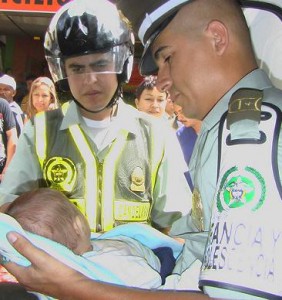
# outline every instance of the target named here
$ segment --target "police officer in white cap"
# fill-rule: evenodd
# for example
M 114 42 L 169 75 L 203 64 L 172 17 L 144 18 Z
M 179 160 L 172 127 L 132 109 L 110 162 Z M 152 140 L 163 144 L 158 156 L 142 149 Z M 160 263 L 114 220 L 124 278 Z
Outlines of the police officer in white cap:
M 210 295 L 226 299 L 280 299 L 282 295 L 281 288 L 281 261 L 282 227 L 279 217 L 282 211 L 282 190 L 281 186 L 282 144 L 281 124 L 282 92 L 274 87 L 265 73 L 257 67 L 247 24 L 238 1 L 232 0 L 148 1 L 119 0 L 118 5 L 130 20 L 145 48 L 139 67 L 143 75 L 158 72 L 159 88 L 169 91 L 175 102 L 182 106 L 185 115 L 203 120 L 202 127 L 190 164 L 194 187 L 192 213 L 173 226 L 173 233 L 179 233 L 186 239 L 185 248 L 178 266 L 181 273 L 179 285 L 189 284 L 189 271 L 202 264 L 199 285 Z M 205 295 L 197 295 L 188 293 L 136 291 L 109 286 L 85 280 L 84 295 L 92 299 L 177 299 L 204 299 Z M 32 270 L 40 268 L 40 276 L 32 276 L 31 272 L 11 266 L 24 279 L 28 274 L 33 281 L 37 278 L 37 287 L 43 289 L 40 285 L 42 278 L 47 279 L 49 292 L 56 295 L 50 279 L 52 272 L 50 268 L 46 270 L 39 260 L 40 257 L 56 265 L 49 257 L 35 249 L 20 237 L 14 235 L 10 236 L 16 248 L 32 259 L 25 247 L 37 257 Z M 56 296 L 68 295 L 69 291 L 61 283 L 56 288 L 61 290 Z M 64 272 L 70 272 L 59 265 Z
M 274 238 L 282 229 L 276 219 L 269 223 L 269 213 L 275 214 L 282 209 L 281 202 L 282 193 L 280 168 L 281 164 L 281 91 L 274 88 L 266 74 L 258 68 L 247 25 L 238 1 L 215 0 L 172 1 L 146 1 L 140 5 L 136 2 L 135 10 L 126 9 L 130 2 L 126 0 L 118 0 L 118 5 L 129 19 L 145 48 L 140 64 L 140 72 L 147 75 L 158 72 L 158 85 L 160 89 L 167 89 L 176 103 L 181 105 L 186 115 L 203 120 L 203 126 L 196 145 L 197 152 L 191 158 L 190 169 L 194 185 L 192 214 L 183 223 L 175 222 L 173 233 L 182 232 L 187 242 L 182 258 L 180 287 L 194 264 L 198 261 L 203 261 L 199 284 L 209 295 L 236 299 L 261 297 L 271 298 L 282 297 L 282 290 L 279 286 L 282 276 L 282 268 L 273 268 L 274 264 L 281 265 L 282 240 Z M 277 14 L 282 10 L 270 4 L 254 3 L 253 7 L 266 9 Z M 208 234 L 210 237 L 203 257 L 202 255 Z M 242 1 L 244 6 L 252 6 L 252 1 Z M 215 142 L 219 136 L 219 143 Z

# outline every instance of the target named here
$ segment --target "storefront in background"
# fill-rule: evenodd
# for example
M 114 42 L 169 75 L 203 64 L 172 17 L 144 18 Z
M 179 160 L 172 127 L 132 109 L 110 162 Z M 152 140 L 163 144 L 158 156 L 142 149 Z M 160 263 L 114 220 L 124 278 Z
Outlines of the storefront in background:
M 4 14 L 8 18 L 12 19 L 15 14 L 31 19 L 38 16 L 48 17 L 46 24 L 46 28 L 43 29 L 41 35 L 33 36 L 26 34 L 14 34 L 16 35 L 7 34 L 0 29 L 0 71 L 3 73 L 9 73 L 16 79 L 19 88 L 18 97 L 20 97 L 21 90 L 25 83 L 25 79 L 28 75 L 33 74 L 36 76 L 50 76 L 47 64 L 44 55 L 44 50 L 43 46 L 44 34 L 47 28 L 49 21 L 55 12 L 62 6 L 72 0 L 0 0 L 0 13 Z M 134 64 L 133 73 L 130 82 L 125 87 L 125 92 L 129 94 L 134 92 L 137 85 L 141 82 L 142 78 L 139 73 L 138 66 L 138 57 L 140 57 L 142 51 L 142 47 L 140 43 L 137 43 L 136 50 L 136 60 Z M 35 24 L 30 24 L 30 26 L 38 26 Z

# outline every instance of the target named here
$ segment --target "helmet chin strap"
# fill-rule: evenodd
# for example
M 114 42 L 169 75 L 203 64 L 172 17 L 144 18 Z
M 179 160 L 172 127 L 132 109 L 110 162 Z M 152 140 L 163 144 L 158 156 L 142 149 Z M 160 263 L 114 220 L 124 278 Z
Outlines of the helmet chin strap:
M 88 109 L 85 107 L 78 101 L 74 98 L 73 99 L 76 104 L 81 108 L 86 111 L 94 114 L 99 113 L 102 111 L 112 107 L 116 104 L 121 94 L 121 88 L 119 84 L 113 96 L 109 102 L 105 107 L 98 110 L 92 110 Z

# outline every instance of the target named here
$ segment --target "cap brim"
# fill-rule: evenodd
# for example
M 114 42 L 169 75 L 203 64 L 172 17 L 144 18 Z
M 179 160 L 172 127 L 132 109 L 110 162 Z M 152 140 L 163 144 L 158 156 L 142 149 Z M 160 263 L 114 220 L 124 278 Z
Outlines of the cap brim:
M 147 39 L 144 49 L 140 62 L 139 66 L 139 70 L 140 74 L 144 76 L 157 74 L 158 70 L 158 68 L 155 62 L 151 47 L 153 43 L 158 36 L 161 32 L 170 22 L 175 16 L 178 10 L 174 10 L 169 12 L 171 13 L 163 15 L 162 18 L 158 19 L 158 23 L 157 21 L 158 26 L 152 26 L 154 29 L 153 33 L 149 35 L 151 36 Z
M 144 47 L 143 53 L 140 60 L 139 67 L 139 71 L 142 76 L 145 76 L 157 74 L 158 70 L 158 68 L 155 62 L 151 48 L 151 46 L 153 42 L 157 37 L 159 35 L 160 31 L 156 31 L 149 39 Z
M 146 43 L 144 46 L 144 50 L 140 61 L 139 68 L 140 74 L 144 76 L 156 74 L 158 70 L 158 68 L 155 62 L 152 51 L 151 50 L 151 46 L 152 44 L 161 32 L 171 21 L 175 16 L 178 10 L 174 9 L 165 14 L 154 23 L 154 26 L 148 30 L 149 35 L 149 39 L 148 37 Z

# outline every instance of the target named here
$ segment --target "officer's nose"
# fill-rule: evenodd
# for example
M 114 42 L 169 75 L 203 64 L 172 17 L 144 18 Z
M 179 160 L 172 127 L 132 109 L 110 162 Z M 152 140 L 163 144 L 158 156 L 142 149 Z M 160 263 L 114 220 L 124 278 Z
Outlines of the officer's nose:
M 157 80 L 156 84 L 157 88 L 161 91 L 169 91 L 172 85 L 172 82 L 168 68 L 169 67 L 163 66 L 161 66 L 158 71 Z
M 85 83 L 92 83 L 97 81 L 97 73 L 93 72 L 89 72 L 84 74 L 85 75 L 84 77 Z

